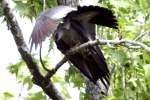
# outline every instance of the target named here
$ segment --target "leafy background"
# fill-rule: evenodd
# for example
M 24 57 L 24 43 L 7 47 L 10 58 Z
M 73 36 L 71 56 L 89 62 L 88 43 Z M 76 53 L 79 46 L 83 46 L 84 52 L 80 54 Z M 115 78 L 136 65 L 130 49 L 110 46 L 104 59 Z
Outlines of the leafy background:
M 147 51 L 140 49 L 130 49 L 122 46 L 118 46 L 102 45 L 101 48 L 105 56 L 108 65 L 110 69 L 114 68 L 111 78 L 111 89 L 110 87 L 111 94 L 103 99 L 113 100 L 124 99 L 148 100 L 150 97 L 150 59 L 150 55 Z M 116 30 L 99 26 L 98 25 L 97 32 L 97 37 L 101 39 L 113 39 L 115 40 L 120 39 L 124 39 L 135 40 L 137 36 L 150 30 L 150 0 L 103 0 L 96 5 L 112 9 L 117 17 L 119 22 L 119 30 Z M 23 97 L 24 100 L 44 100 L 48 98 L 44 94 L 41 89 L 37 92 L 31 91 L 35 86 L 32 82 L 31 76 L 26 67 L 25 63 L 21 60 L 20 60 L 14 64 L 10 64 L 7 68 L 11 74 L 15 75 L 18 81 L 18 83 L 22 85 L 22 88 L 27 90 L 28 92 L 26 97 Z M 71 85 L 77 88 L 80 93 L 80 99 L 85 100 L 86 96 L 85 89 L 85 82 L 82 75 L 79 74 L 77 70 L 73 67 L 73 65 L 69 63 L 70 67 L 65 73 L 64 77 L 58 74 L 55 75 L 52 79 L 55 84 L 60 87 L 60 91 L 64 95 L 66 99 L 71 99 L 70 93 L 66 88 Z M 16 5 L 14 9 L 19 12 L 20 16 L 29 18 L 31 21 L 38 16 L 43 9 L 43 0 L 14 0 Z M 0 97 L 4 100 L 8 100 L 16 96 L 11 91 L 7 91 Z M 150 35 L 147 35 L 137 41 L 150 45 Z M 52 7 L 57 5 L 56 0 L 46 0 L 47 7 Z M 51 57 L 50 59 L 47 54 L 44 58 L 45 64 L 51 68 L 52 64 L 51 63 Z M 49 48 L 53 48 L 50 52 L 54 51 L 54 43 L 50 42 Z M 2 16 L 1 7 L 0 9 L 0 16 Z M 41 68 L 43 74 L 46 72 Z M 38 57 L 36 62 L 39 62 Z M 21 97 L 21 92 L 20 95 Z

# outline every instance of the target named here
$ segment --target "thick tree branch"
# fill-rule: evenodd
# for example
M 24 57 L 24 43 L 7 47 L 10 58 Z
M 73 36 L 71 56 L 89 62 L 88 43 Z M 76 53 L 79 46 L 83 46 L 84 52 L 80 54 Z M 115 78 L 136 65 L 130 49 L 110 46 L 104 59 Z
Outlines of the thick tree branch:
M 33 76 L 33 82 L 42 88 L 45 93 L 51 98 L 54 100 L 63 100 L 63 98 L 60 94 L 56 89 L 54 85 L 53 84 L 50 79 L 46 78 L 43 76 L 42 75 L 39 70 L 39 67 L 32 56 L 31 55 L 27 46 L 24 40 L 21 29 L 20 28 L 17 21 L 14 16 L 10 9 L 6 0 L 1 0 L 2 5 L 3 9 L 4 15 L 6 19 L 8 27 L 10 30 L 13 36 L 19 52 L 22 57 L 22 58 L 25 62 L 27 64 L 28 68 Z

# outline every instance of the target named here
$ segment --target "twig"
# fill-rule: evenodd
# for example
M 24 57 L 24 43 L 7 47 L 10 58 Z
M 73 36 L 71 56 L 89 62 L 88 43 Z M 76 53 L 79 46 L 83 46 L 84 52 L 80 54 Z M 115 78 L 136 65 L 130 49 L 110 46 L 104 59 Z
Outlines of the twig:
M 150 34 L 150 31 L 146 31 L 146 32 L 139 34 L 134 40 L 136 41 L 144 37 L 145 35 Z
M 36 60 L 32 57 L 26 44 L 23 37 L 22 32 L 15 17 L 12 12 L 8 5 L 8 2 L 5 0 L 1 0 L 0 3 L 2 3 L 2 7 L 3 9 L 4 15 L 7 21 L 7 23 L 11 32 L 13 36 L 19 52 L 22 57 L 22 58 L 25 62 L 28 68 L 33 76 L 33 81 L 36 85 L 40 86 L 47 95 L 54 100 L 64 100 L 63 98 L 53 84 L 50 79 L 46 79 L 41 73 L 40 74 L 39 67 L 35 61 Z

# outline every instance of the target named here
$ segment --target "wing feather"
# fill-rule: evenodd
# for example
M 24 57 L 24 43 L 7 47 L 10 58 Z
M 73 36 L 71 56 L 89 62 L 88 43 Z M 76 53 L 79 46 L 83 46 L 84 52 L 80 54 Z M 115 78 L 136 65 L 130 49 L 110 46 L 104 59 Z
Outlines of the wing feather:
M 65 18 L 65 20 L 72 19 L 78 20 L 79 21 L 83 21 L 87 23 L 91 23 L 100 25 L 105 26 L 112 28 L 116 28 L 116 29 L 118 28 L 118 24 L 116 18 L 113 13 L 112 10 L 107 9 L 107 8 L 96 6 L 84 6 L 82 7 L 78 7 L 78 10 L 77 11 L 73 11 L 68 14 Z

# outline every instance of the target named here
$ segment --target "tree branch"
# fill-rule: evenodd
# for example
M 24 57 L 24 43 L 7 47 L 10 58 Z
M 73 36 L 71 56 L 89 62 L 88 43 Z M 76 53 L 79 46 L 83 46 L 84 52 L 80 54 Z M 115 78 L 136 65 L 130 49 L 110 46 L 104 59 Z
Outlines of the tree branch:
M 80 45 L 77 47 L 71 48 L 67 54 L 68 55 L 65 55 L 61 61 L 57 63 L 57 64 L 54 69 L 50 70 L 46 76 L 48 78 L 52 77 L 61 66 L 67 61 L 69 56 L 77 52 L 78 52 L 83 49 L 89 47 L 97 45 L 105 45 L 109 44 L 114 45 L 119 45 L 132 49 L 138 49 L 142 48 L 149 52 L 150 52 L 150 46 L 148 46 L 143 43 L 137 41 L 129 40 L 104 40 L 96 39 L 98 40 L 89 41 L 85 43 Z
M 70 52 L 77 52 L 77 51 L 87 47 L 98 45 L 105 45 L 110 44 L 115 45 L 119 45 L 127 47 L 131 45 L 134 50 L 134 45 L 136 49 L 137 47 L 137 46 L 144 49 L 149 52 L 150 52 L 150 47 L 146 45 L 143 43 L 137 41 L 127 40 L 122 40 L 124 39 L 120 40 L 102 40 L 98 39 L 96 40 L 87 42 L 77 47 L 73 48 Z
M 53 84 L 50 79 L 48 79 L 43 76 L 42 75 L 39 70 L 39 67 L 32 56 L 31 55 L 27 46 L 24 40 L 21 29 L 20 28 L 16 19 L 8 5 L 8 2 L 5 0 L 1 0 L 2 5 L 3 9 L 4 15 L 6 19 L 8 27 L 10 30 L 13 36 L 19 52 L 22 57 L 22 58 L 25 62 L 26 63 L 28 68 L 33 76 L 33 81 L 36 85 L 40 86 L 47 95 L 54 100 L 64 100 L 63 98 L 57 90 Z

